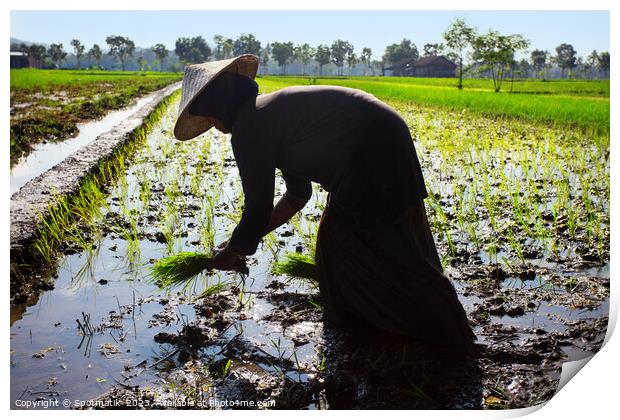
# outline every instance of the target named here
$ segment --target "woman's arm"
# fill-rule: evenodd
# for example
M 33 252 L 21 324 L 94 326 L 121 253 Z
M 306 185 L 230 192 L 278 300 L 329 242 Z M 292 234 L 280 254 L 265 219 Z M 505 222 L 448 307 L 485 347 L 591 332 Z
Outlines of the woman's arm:
M 286 192 L 274 207 L 271 214 L 269 223 L 266 230 L 263 235 L 264 236 L 289 221 L 292 216 L 302 209 L 312 196 L 312 186 L 310 181 L 286 171 L 282 171 L 282 176 L 286 185 Z
M 303 208 L 307 201 L 293 197 L 290 195 L 286 194 L 280 198 L 280 199 L 273 208 L 268 226 L 264 233 L 264 236 L 289 221 L 293 215 Z
M 269 223 L 264 233 L 264 236 L 289 221 L 292 216 L 304 207 L 306 201 L 286 194 L 276 203 L 272 211 Z M 239 253 L 229 246 L 227 241 L 221 250 L 217 251 L 213 259 L 213 268 L 224 270 L 232 270 L 247 274 L 249 271 L 245 263 L 245 256 Z

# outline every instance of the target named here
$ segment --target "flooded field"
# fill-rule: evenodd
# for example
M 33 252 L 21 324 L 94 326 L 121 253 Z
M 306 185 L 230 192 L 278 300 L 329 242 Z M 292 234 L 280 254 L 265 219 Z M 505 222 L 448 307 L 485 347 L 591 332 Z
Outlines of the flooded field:
M 273 263 L 290 250 L 312 256 L 318 224 L 327 194 L 318 187 L 301 214 L 263 240 L 256 254 L 248 258 L 249 276 L 232 273 L 205 274 L 186 289 L 160 290 L 149 280 L 149 268 L 158 258 L 186 250 L 208 251 L 229 237 L 241 214 L 243 196 L 228 137 L 213 130 L 189 142 L 177 142 L 172 135 L 177 106 L 175 102 L 148 137 L 146 146 L 125 163 L 124 173 L 102 198 L 96 216 L 70 233 L 57 268 L 42 277 L 40 294 L 11 309 L 11 400 L 68 399 L 77 407 L 86 400 L 90 404 L 172 408 L 207 405 L 211 408 L 522 408 L 548 400 L 555 392 L 563 362 L 583 358 L 599 350 L 606 332 L 609 301 L 609 138 L 585 136 L 576 132 L 394 104 L 411 128 L 429 192 L 426 205 L 446 274 L 453 280 L 476 334 L 483 357 L 477 360 L 459 360 L 433 352 L 414 342 L 396 342 L 368 329 L 351 334 L 322 327 L 320 291 L 312 284 L 271 274 Z M 275 189 L 280 196 L 285 185 L 279 180 Z
M 150 94 L 145 97 L 140 98 L 132 105 L 124 109 L 110 112 L 98 120 L 77 124 L 77 136 L 58 142 L 46 142 L 37 144 L 27 156 L 22 158 L 11 168 L 10 189 L 11 194 L 16 192 L 29 181 L 35 178 L 63 160 L 74 152 L 95 140 L 99 135 L 108 131 L 135 112 L 148 102 L 154 98 Z

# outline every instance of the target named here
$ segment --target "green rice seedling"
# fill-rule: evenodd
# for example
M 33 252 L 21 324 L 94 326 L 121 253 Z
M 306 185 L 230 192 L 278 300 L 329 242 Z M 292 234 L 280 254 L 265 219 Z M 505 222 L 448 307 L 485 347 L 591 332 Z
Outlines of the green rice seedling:
M 253 297 L 251 294 L 244 300 L 245 295 L 245 291 L 241 288 L 238 295 L 237 302 L 239 306 L 239 310 L 240 309 L 244 307 L 249 308 L 252 306 L 254 302 Z
M 275 263 L 272 270 L 273 274 L 280 275 L 285 275 L 291 278 L 310 281 L 313 284 L 318 284 L 318 270 L 313 258 L 303 254 L 290 252 L 287 252 L 282 260 Z
M 507 238 L 509 242 L 511 248 L 515 253 L 521 261 L 523 263 L 525 263 L 524 252 L 523 247 L 520 241 L 516 236 L 512 225 L 507 228 Z
M 453 258 L 456 254 L 455 244 L 452 239 L 452 236 L 449 224 L 448 218 L 436 195 L 434 194 L 430 194 L 430 203 L 432 208 L 434 208 L 434 213 L 436 217 L 437 228 L 440 229 L 445 238 L 448 243 L 450 254 Z
M 481 251 L 481 245 L 480 240 L 477 233 L 478 222 L 479 221 L 475 220 L 473 222 L 467 223 L 466 228 L 467 233 L 471 240 L 474 244 L 476 251 L 479 252 Z
M 313 254 L 315 249 L 317 236 L 318 232 L 318 227 L 316 223 L 307 219 L 302 219 L 302 215 L 298 213 L 291 218 L 290 222 L 293 226 L 295 232 L 304 242 L 305 247 Z
M 126 258 L 130 266 L 134 265 L 136 260 L 140 258 L 141 254 L 140 241 L 139 243 L 138 233 L 137 222 L 135 218 L 130 219 L 131 230 L 124 229 L 122 236 L 126 243 Z
M 203 176 L 197 168 L 191 177 L 190 182 L 190 190 L 192 194 L 195 198 L 200 198 L 204 196 L 204 191 L 202 185 Z
M 276 234 L 272 231 L 263 237 L 263 243 L 271 253 L 274 259 L 276 259 L 278 254 L 280 250 L 280 248 Z
M 531 231 L 530 226 L 525 215 L 525 207 L 521 195 L 521 191 L 516 188 L 514 188 L 510 194 L 512 198 L 513 215 L 523 231 L 526 235 L 530 235 Z
M 36 253 L 39 257 L 45 264 L 49 264 L 52 262 L 55 255 L 55 250 L 53 247 L 53 239 L 48 237 L 49 233 L 50 232 L 43 230 L 34 241 L 32 246 Z
M 219 282 L 208 286 L 202 291 L 198 297 L 199 298 L 203 298 L 213 294 L 219 293 L 228 289 L 231 286 L 228 284 Z
M 161 232 L 163 235 L 165 240 L 168 253 L 171 253 L 173 250 L 175 239 L 175 233 L 178 229 L 180 224 L 180 219 L 178 214 L 178 210 L 171 204 L 169 203 L 165 205 L 163 215 L 163 220 L 160 225 Z
M 206 138 L 200 142 L 197 155 L 200 160 L 205 162 L 209 160 L 209 158 L 211 150 L 211 142 L 210 138 Z
M 143 208 L 147 210 L 152 194 L 151 187 L 151 183 L 148 176 L 147 172 L 141 172 L 141 177 L 139 183 L 139 198 Z
M 162 160 L 164 161 L 168 161 L 172 154 L 174 150 L 174 146 L 173 141 L 169 138 L 167 137 L 165 141 L 163 141 L 160 145 L 160 149 L 162 153 Z
M 202 244 L 205 249 L 213 249 L 215 246 L 215 235 L 216 233 L 214 225 L 214 214 L 209 200 L 207 198 L 203 200 L 203 205 L 197 214 L 196 218 L 200 227 L 200 239 Z
M 574 242 L 575 239 L 576 231 L 578 224 L 577 212 L 575 210 L 572 204 L 567 205 L 567 227 L 568 227 L 571 238 Z
M 204 271 L 211 271 L 212 258 L 211 254 L 196 252 L 181 252 L 158 260 L 151 268 L 151 276 L 153 280 L 160 288 L 164 288 L 181 285 L 188 286 L 189 283 Z
M 539 206 L 535 204 L 534 225 L 534 230 L 536 234 L 537 239 L 542 243 L 547 251 L 547 240 L 550 236 L 546 228 L 545 227 L 541 211 Z
M 447 241 L 451 257 L 455 257 L 456 255 L 456 250 L 455 245 L 453 241 L 451 232 L 449 228 L 445 225 L 444 224 L 444 228 L 443 233 Z
M 465 206 L 464 202 L 464 198 L 465 190 L 459 183 L 455 183 L 453 189 L 455 197 L 456 203 L 456 217 L 458 225 L 461 231 L 465 231 L 466 217 L 466 211 L 464 207 Z

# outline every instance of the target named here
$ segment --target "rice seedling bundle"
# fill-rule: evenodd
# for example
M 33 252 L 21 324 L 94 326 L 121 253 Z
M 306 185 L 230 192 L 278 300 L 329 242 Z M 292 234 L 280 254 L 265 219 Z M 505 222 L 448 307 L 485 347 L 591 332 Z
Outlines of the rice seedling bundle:
M 151 274 L 154 281 L 159 287 L 163 288 L 187 283 L 206 270 L 211 270 L 212 262 L 212 255 L 198 252 L 183 252 L 158 260 L 151 268 Z
M 273 273 L 277 275 L 285 275 L 292 278 L 310 280 L 314 282 L 318 281 L 318 271 L 315 262 L 313 258 L 302 254 L 289 252 L 285 255 L 283 260 L 276 262 L 273 268 Z

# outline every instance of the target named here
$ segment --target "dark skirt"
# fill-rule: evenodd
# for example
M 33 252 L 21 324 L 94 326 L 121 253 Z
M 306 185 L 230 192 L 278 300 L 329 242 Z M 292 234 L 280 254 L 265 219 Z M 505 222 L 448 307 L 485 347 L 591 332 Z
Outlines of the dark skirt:
M 427 218 L 423 200 L 419 200 L 391 225 L 367 230 L 359 229 L 330 212 L 329 202 L 322 216 L 318 233 L 315 258 L 319 273 L 319 286 L 324 308 L 324 319 L 326 326 L 356 330 L 372 328 L 465 351 L 470 351 L 476 338 L 468 322 L 467 317 L 450 280 L 444 275 Z

